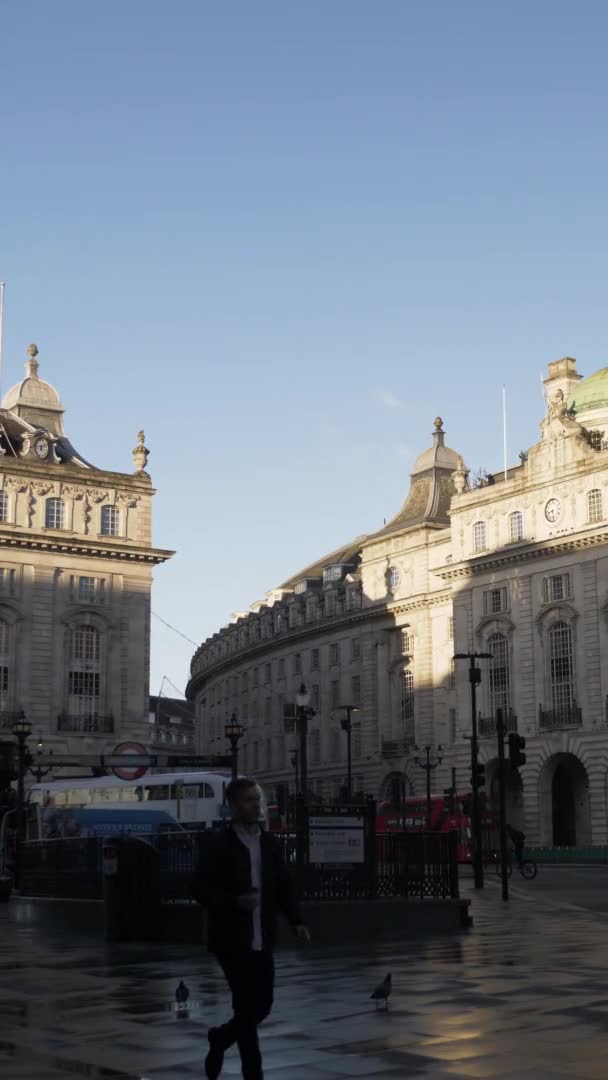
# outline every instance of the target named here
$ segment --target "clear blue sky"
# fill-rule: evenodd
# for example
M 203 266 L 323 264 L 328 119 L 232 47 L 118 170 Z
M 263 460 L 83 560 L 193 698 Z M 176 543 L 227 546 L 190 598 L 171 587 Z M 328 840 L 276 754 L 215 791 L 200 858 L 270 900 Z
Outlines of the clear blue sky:
M 5 0 L 0 6 L 0 277 L 7 281 L 4 386 L 20 379 L 27 344 L 38 342 L 42 372 L 63 394 L 68 432 L 83 454 L 100 466 L 129 471 L 136 432 L 144 426 L 155 486 L 155 543 L 178 550 L 175 560 L 157 571 L 152 608 L 198 642 L 302 565 L 395 513 L 407 490 L 412 458 L 428 444 L 435 414 L 443 415 L 448 439 L 472 468 L 501 466 L 501 383 L 508 383 L 510 457 L 536 440 L 542 409 L 539 375 L 550 359 L 574 354 L 584 374 L 607 364 L 608 8 L 592 2 L 414 3 L 403 0 L 309 0 L 297 2 L 112 0 Z M 192 648 L 155 621 L 152 690 L 164 675 L 184 687 Z

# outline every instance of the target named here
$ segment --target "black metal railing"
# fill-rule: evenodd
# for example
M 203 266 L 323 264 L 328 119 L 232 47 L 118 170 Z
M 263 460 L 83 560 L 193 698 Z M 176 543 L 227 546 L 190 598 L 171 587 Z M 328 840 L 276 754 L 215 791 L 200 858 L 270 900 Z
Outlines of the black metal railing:
M 580 727 L 582 724 L 582 709 L 574 701 L 572 704 L 566 705 L 553 709 L 545 709 L 539 704 L 539 729 L 544 730 L 554 730 L 571 727 Z
M 411 734 L 399 739 L 382 739 L 381 748 L 381 756 L 384 758 L 390 758 L 403 756 L 411 750 L 415 744 L 415 735 Z
M 374 835 L 364 863 L 343 867 L 307 864 L 297 867 L 297 834 L 276 834 L 286 864 L 297 880 L 299 894 L 303 900 L 370 900 L 381 898 L 449 899 L 459 897 L 456 833 L 404 833 Z M 103 895 L 102 862 L 102 837 L 87 838 L 63 838 L 25 842 L 23 850 L 23 893 L 30 896 L 84 899 L 100 899 Z M 206 831 L 186 832 L 181 831 L 149 837 L 159 853 L 160 892 L 163 902 L 192 901 L 191 885 L 200 850 L 208 835 Z
M 114 731 L 114 715 L 74 715 L 63 713 L 57 717 L 57 731 L 61 732 L 83 734 L 112 734 Z
M 478 733 L 481 738 L 497 736 L 497 724 L 496 717 L 485 717 L 479 716 L 478 721 Z M 517 732 L 518 728 L 517 716 L 510 710 L 504 715 L 504 730 L 507 732 Z
M 27 841 L 23 846 L 21 869 L 23 894 L 30 896 L 83 899 L 100 899 L 103 893 L 102 874 L 102 841 L 99 837 L 85 838 L 67 838 Z

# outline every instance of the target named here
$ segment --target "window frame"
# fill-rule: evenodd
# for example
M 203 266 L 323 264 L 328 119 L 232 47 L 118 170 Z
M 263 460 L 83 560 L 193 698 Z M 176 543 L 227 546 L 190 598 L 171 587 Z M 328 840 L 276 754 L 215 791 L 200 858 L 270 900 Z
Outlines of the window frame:
M 524 517 L 523 512 L 519 510 L 514 510 L 509 515 L 509 543 L 515 543 L 522 542 L 524 538 Z M 515 523 L 517 527 L 514 529 Z
M 481 518 L 473 524 L 473 549 L 475 554 L 481 553 L 488 550 L 487 533 L 487 522 Z
M 595 488 L 588 491 L 586 497 L 587 519 L 587 524 L 595 524 L 601 522 L 603 518 L 602 491 L 600 488 Z
M 45 502 L 45 528 L 59 531 L 65 529 L 65 505 L 64 500 L 56 496 L 49 496 Z M 59 508 L 59 524 L 56 523 L 56 512 Z M 52 523 L 49 519 L 53 519 Z
M 119 508 L 114 504 L 106 504 L 101 507 L 100 512 L 100 536 L 117 537 L 121 536 L 121 514 Z M 108 529 L 104 528 L 104 522 L 108 516 L 110 519 L 111 524 Z

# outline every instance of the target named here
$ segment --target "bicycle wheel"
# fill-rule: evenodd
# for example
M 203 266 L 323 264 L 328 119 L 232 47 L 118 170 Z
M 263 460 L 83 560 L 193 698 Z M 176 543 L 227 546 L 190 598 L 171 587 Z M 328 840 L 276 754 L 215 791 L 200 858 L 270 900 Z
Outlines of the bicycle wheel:
M 537 867 L 536 863 L 530 860 L 522 861 L 520 868 L 521 876 L 526 880 L 533 880 L 537 875 Z

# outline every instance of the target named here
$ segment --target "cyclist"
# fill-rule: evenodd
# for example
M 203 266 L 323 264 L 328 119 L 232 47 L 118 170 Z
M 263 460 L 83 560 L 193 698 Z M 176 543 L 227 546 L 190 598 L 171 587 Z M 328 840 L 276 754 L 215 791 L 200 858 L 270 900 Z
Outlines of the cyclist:
M 508 823 L 506 827 L 507 834 L 513 845 L 515 857 L 520 868 L 521 868 L 523 859 L 523 854 L 525 842 L 525 837 L 524 833 L 514 828 Z

